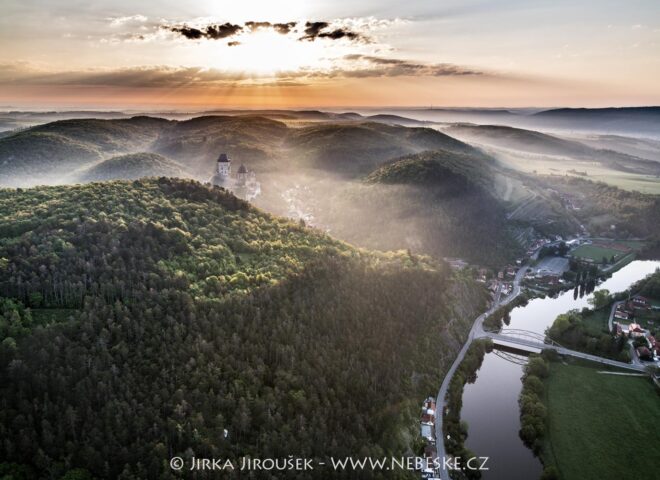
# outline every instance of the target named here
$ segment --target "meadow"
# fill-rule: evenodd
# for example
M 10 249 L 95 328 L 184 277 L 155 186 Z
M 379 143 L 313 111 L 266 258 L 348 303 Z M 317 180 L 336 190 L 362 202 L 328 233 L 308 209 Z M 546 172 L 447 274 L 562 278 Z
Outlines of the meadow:
M 657 390 L 648 378 L 624 375 L 602 374 L 590 367 L 552 363 L 549 377 L 545 382 L 545 403 L 548 408 L 548 431 L 542 456 L 546 464 L 555 466 L 561 479 L 604 480 L 616 480 L 645 477 L 643 473 L 657 471 L 660 457 L 657 447 L 660 443 L 660 430 L 656 427 L 660 421 L 660 403 Z

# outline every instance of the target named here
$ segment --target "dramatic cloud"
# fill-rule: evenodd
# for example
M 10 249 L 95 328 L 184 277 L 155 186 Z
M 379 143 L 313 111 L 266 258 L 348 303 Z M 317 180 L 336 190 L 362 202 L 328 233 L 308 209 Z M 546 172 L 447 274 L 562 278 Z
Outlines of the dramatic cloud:
M 313 41 L 320 38 L 324 38 L 334 40 L 336 40 L 344 38 L 355 41 L 360 40 L 366 41 L 368 39 L 361 34 L 342 27 L 336 28 L 329 28 L 332 26 L 327 22 L 311 22 L 307 21 L 305 25 L 304 34 L 305 35 L 298 40 L 305 41 Z
M 349 77 L 382 77 L 405 76 L 453 76 L 476 75 L 483 75 L 483 72 L 447 63 L 426 64 L 400 59 L 379 57 L 359 54 L 351 54 L 343 57 L 349 63 L 349 67 L 342 69 L 336 74 Z
M 114 69 L 99 69 L 53 72 L 40 70 L 23 63 L 0 64 L 0 85 L 42 85 L 77 86 L 138 87 L 178 87 L 187 85 L 198 86 L 237 82 L 245 79 L 246 75 L 241 72 L 230 72 L 198 67 L 182 67 L 160 66 L 138 67 Z
M 287 23 L 276 23 L 272 25 L 275 30 L 276 31 L 281 34 L 285 35 L 289 33 L 294 29 L 297 24 L 297 22 L 289 22 Z
M 97 69 L 62 71 L 52 71 L 40 69 L 31 64 L 17 63 L 0 64 L 0 85 L 82 86 L 96 87 L 161 88 L 232 86 L 239 87 L 249 85 L 282 86 L 301 86 L 321 79 L 342 78 L 397 77 L 401 76 L 426 77 L 479 75 L 493 75 L 471 69 L 447 63 L 425 64 L 406 60 L 358 54 L 352 54 L 334 60 L 332 65 L 324 67 L 305 67 L 288 71 L 281 71 L 275 74 L 231 71 L 200 67 L 151 66 L 111 69 Z M 229 45 L 234 46 L 240 42 L 230 41 Z
M 304 24 L 304 28 L 298 28 L 298 23 L 294 21 L 281 23 L 276 23 L 265 21 L 248 21 L 241 25 L 228 23 L 222 24 L 212 24 L 203 26 L 175 25 L 161 25 L 162 28 L 181 35 L 189 40 L 210 39 L 214 40 L 227 38 L 243 33 L 251 33 L 263 30 L 271 30 L 283 35 L 288 35 L 294 32 L 302 35 L 297 40 L 304 41 L 314 41 L 318 39 L 324 39 L 335 40 L 346 39 L 351 41 L 368 42 L 369 38 L 363 33 L 356 30 L 359 29 L 368 30 L 372 27 L 381 28 L 381 24 L 369 19 L 359 22 L 353 19 L 329 22 L 321 21 L 312 22 L 308 21 Z M 352 24 L 357 28 L 350 28 Z
M 171 32 L 180 34 L 186 38 L 194 40 L 205 38 L 215 40 L 227 38 L 235 35 L 239 33 L 243 30 L 243 27 L 239 25 L 234 24 L 228 23 L 213 25 L 208 25 L 202 28 L 188 27 L 190 26 L 184 25 L 179 27 L 175 26 L 171 26 L 167 27 Z

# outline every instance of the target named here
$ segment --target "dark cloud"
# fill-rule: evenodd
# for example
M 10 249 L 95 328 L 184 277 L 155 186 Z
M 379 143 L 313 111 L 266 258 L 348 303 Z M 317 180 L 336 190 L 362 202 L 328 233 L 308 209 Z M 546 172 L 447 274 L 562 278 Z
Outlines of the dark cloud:
M 296 30 L 298 23 L 294 21 L 281 23 L 274 23 L 266 21 L 248 21 L 241 25 L 228 23 L 201 27 L 161 25 L 161 27 L 191 40 L 208 39 L 223 39 L 236 35 L 245 31 L 252 32 L 265 29 L 270 29 L 282 35 L 287 35 Z M 335 40 L 346 39 L 352 41 L 369 42 L 368 38 L 363 34 L 342 26 L 323 21 L 312 22 L 308 21 L 304 25 L 303 36 L 298 39 L 302 41 L 314 41 L 318 39 L 326 39 Z
M 299 40 L 304 41 L 312 41 L 321 38 L 336 40 L 345 38 L 354 41 L 366 41 L 366 37 L 361 34 L 342 27 L 335 28 L 328 31 L 330 24 L 327 22 L 308 22 L 305 23 L 304 36 L 300 37 Z
M 273 28 L 279 33 L 285 35 L 289 33 L 296 27 L 297 23 L 298 22 L 289 22 L 285 23 L 277 23 L 273 24 Z
M 300 40 L 313 40 L 319 35 L 321 31 L 329 26 L 329 23 L 325 22 L 311 22 L 307 21 L 305 25 L 305 31 L 304 29 L 305 36 L 300 38 Z
M 180 27 L 176 26 L 165 27 L 174 33 L 178 33 L 186 38 L 195 40 L 204 38 L 216 40 L 230 37 L 240 33 L 243 29 L 243 27 L 239 25 L 228 23 L 211 25 L 201 28 L 190 27 L 186 25 Z
M 427 64 L 393 58 L 380 57 L 358 54 L 352 54 L 342 57 L 350 62 L 360 62 L 360 66 L 356 68 L 341 69 L 341 75 L 351 77 L 418 76 L 452 76 L 475 75 L 483 75 L 484 73 L 480 71 L 448 63 Z
M 244 26 L 250 29 L 250 31 L 255 31 L 263 29 L 272 29 L 278 33 L 284 35 L 288 34 L 294 29 L 298 22 L 277 23 L 273 23 L 266 21 L 249 21 L 245 22 Z

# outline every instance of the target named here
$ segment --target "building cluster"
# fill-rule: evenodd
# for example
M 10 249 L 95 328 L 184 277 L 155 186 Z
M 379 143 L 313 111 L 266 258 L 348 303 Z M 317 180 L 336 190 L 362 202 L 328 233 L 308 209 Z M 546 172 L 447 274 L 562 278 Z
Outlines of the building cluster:
M 430 397 L 423 402 L 420 417 L 420 436 L 424 439 L 425 443 L 423 458 L 423 462 L 419 462 L 424 465 L 421 471 L 421 478 L 428 480 L 437 480 L 439 476 L 438 468 L 440 468 L 437 461 L 436 434 L 435 427 L 436 421 L 436 402 L 434 398 Z
M 660 341 L 655 338 L 649 329 L 646 329 L 634 319 L 643 315 L 649 312 L 652 308 L 651 300 L 641 295 L 637 295 L 625 301 L 617 304 L 614 314 L 614 330 L 617 336 L 625 334 L 637 345 L 635 352 L 640 360 L 653 361 L 657 361 L 660 356 Z M 654 324 L 653 320 L 647 320 L 647 324 Z
M 237 196 L 249 200 L 257 196 L 260 192 L 260 185 L 257 181 L 256 175 L 254 171 L 250 171 L 244 164 L 240 165 L 236 172 L 236 175 L 232 175 L 232 161 L 226 153 L 221 153 L 218 158 L 216 168 L 209 182 L 215 185 L 220 186 L 229 190 Z

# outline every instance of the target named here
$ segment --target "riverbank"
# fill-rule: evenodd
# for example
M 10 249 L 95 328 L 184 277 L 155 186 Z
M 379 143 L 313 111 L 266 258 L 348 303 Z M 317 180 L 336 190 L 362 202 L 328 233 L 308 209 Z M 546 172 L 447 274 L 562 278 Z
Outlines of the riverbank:
M 559 480 L 569 480 L 577 478 L 584 480 L 616 480 L 654 477 L 646 477 L 646 473 L 657 471 L 660 459 L 657 447 L 660 443 L 660 399 L 656 388 L 648 378 L 619 375 L 604 375 L 596 368 L 552 362 L 549 375 L 544 381 L 545 391 L 543 398 L 547 411 L 547 430 L 540 456 L 546 466 L 554 468 Z
M 465 440 L 467 436 L 467 430 L 461 422 L 461 414 L 463 390 L 468 382 L 473 383 L 476 377 L 476 373 L 480 368 L 487 352 L 492 351 L 493 345 L 489 339 L 480 339 L 472 342 L 464 358 L 459 365 L 451 380 L 447 394 L 446 407 L 444 414 L 444 421 L 442 425 L 445 442 L 446 452 L 453 457 L 460 459 L 460 464 L 465 464 L 467 460 L 475 455 L 465 447 Z M 479 472 L 467 471 L 466 478 L 480 478 Z
M 493 352 L 486 355 L 475 382 L 466 385 L 464 389 L 461 419 L 467 425 L 468 435 L 465 443 L 467 448 L 480 456 L 488 456 L 490 470 L 482 472 L 483 480 L 531 480 L 540 478 L 542 469 L 541 463 L 524 444 L 520 437 L 520 411 L 518 402 L 522 386 L 521 379 L 526 361 L 523 355 L 512 355 L 504 349 L 496 348 Z M 574 292 L 566 291 L 555 297 L 531 298 L 527 305 L 511 309 L 509 324 L 505 327 L 510 330 L 525 330 L 543 336 L 546 330 L 559 315 L 574 309 L 580 310 L 588 306 L 593 294 L 575 297 Z M 660 261 L 633 261 L 597 287 L 615 292 L 621 292 L 660 267 Z M 616 419 L 618 405 L 613 405 L 599 414 Z M 499 308 L 498 304 L 474 323 L 473 331 L 478 330 L 485 318 Z M 641 445 L 639 455 L 647 451 Z M 604 377 L 619 377 L 618 375 L 600 375 Z M 567 358 L 566 362 L 579 364 Z M 620 377 L 645 380 L 638 377 Z M 438 438 L 438 444 L 442 443 L 444 439 Z M 479 336 L 485 334 L 481 328 Z M 515 297 L 507 299 L 512 301 Z

